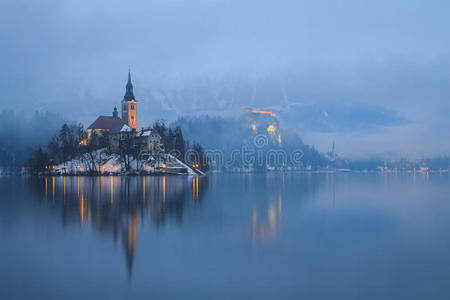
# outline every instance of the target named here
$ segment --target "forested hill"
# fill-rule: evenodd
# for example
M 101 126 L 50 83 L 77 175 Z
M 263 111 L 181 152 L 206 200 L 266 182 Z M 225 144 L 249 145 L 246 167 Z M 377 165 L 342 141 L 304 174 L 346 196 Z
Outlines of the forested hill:
M 187 139 L 199 142 L 207 150 L 211 151 L 219 150 L 224 152 L 225 158 L 229 157 L 233 151 L 242 150 L 245 146 L 247 149 L 254 148 L 255 137 L 263 135 L 267 137 L 265 148 L 259 148 L 264 150 L 277 149 L 283 149 L 288 155 L 296 151 L 301 151 L 303 154 L 302 160 L 304 164 L 310 165 L 315 168 L 320 168 L 326 166 L 328 162 L 327 158 L 313 147 L 304 143 L 300 136 L 288 128 L 284 128 L 277 118 L 265 115 L 261 117 L 253 115 L 244 114 L 236 117 L 211 117 L 207 116 L 191 117 L 182 117 L 178 119 L 171 125 L 172 127 L 179 126 L 182 130 L 184 135 Z

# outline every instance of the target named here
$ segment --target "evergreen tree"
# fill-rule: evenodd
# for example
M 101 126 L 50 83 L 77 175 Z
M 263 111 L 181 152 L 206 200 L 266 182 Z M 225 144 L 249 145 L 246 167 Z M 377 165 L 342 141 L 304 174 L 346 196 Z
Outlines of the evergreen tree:
M 51 158 L 56 162 L 61 162 L 63 158 L 62 157 L 62 153 L 59 141 L 59 139 L 57 136 L 53 136 L 49 142 L 48 143 L 47 147 L 49 154 L 50 158 Z
M 161 137 L 163 142 L 165 141 L 167 134 L 167 128 L 163 120 L 157 120 L 153 125 L 153 130 L 155 130 Z
M 26 162 L 26 168 L 33 174 L 37 175 L 46 172 L 49 165 L 49 157 L 47 153 L 39 146 L 36 150 L 32 152 L 30 156 Z
M 166 140 L 164 144 L 165 144 L 165 148 L 167 152 L 168 152 L 172 151 L 175 147 L 175 136 L 171 128 L 169 128 L 168 133 Z
M 182 132 L 181 128 L 178 126 L 177 126 L 174 131 L 174 149 L 175 149 L 180 152 L 180 157 L 183 158 L 185 154 L 185 143 Z
M 192 149 L 195 154 L 194 156 L 196 161 L 194 163 L 200 166 L 197 168 L 203 172 L 205 172 L 209 170 L 209 160 L 205 153 L 205 152 L 202 146 L 198 143 L 194 143 Z

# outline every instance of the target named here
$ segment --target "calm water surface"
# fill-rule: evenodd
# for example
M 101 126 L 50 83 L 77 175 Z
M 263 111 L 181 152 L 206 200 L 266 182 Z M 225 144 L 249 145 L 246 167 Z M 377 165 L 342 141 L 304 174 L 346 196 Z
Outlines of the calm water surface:
M 107 298 L 252 299 L 393 299 L 450 299 L 450 180 L 448 175 L 320 174 L 273 173 L 242 175 L 215 174 L 207 177 L 65 177 L 30 178 L 0 177 L 0 299 L 22 298 L 75 299 L 85 297 L 99 299 Z

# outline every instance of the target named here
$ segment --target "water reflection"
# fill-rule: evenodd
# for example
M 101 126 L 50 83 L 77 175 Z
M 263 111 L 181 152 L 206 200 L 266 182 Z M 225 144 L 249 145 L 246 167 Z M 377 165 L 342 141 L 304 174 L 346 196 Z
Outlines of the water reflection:
M 208 177 L 187 177 L 115 177 L 51 177 L 52 198 L 51 207 L 61 208 L 62 223 L 66 226 L 78 223 L 82 228 L 87 227 L 101 234 L 111 234 L 115 242 L 121 236 L 128 270 L 131 275 L 139 237 L 138 223 L 150 220 L 155 228 L 160 229 L 168 220 L 172 219 L 178 223 L 182 222 L 184 208 L 192 201 L 197 206 L 208 187 Z M 36 197 L 47 203 L 48 184 L 48 177 L 30 179 L 29 187 L 41 197 Z M 193 201 L 191 200 L 190 194 L 196 195 Z
M 219 199 L 230 206 L 233 204 L 235 213 L 240 213 L 245 210 L 246 215 L 241 217 L 247 221 L 239 225 L 247 229 L 241 233 L 247 233 L 250 240 L 263 243 L 276 239 L 283 223 L 283 212 L 287 210 L 296 210 L 303 205 L 304 199 L 313 194 L 325 183 L 320 177 L 301 174 L 267 173 L 269 174 L 260 174 L 238 175 L 228 177 L 212 178 L 211 188 L 215 195 L 220 195 Z M 238 220 L 233 216 L 234 223 L 238 223 Z M 289 200 L 285 204 L 285 197 Z M 243 209 L 248 207 L 248 210 Z
M 253 209 L 252 220 L 252 231 L 254 239 L 259 239 L 264 240 L 267 238 L 272 238 L 276 236 L 277 228 L 279 225 L 282 215 L 282 196 L 281 191 L 277 199 L 270 197 L 268 203 L 261 203 L 258 205 L 254 205 Z
M 137 246 L 138 238 L 138 228 L 137 221 L 138 223 L 137 211 L 135 210 L 132 214 L 129 220 L 127 225 L 127 229 L 123 231 L 123 244 L 125 249 L 127 265 L 130 276 L 131 275 L 133 263 Z
M 224 298 L 280 299 L 425 299 L 433 286 L 437 299 L 448 299 L 450 294 L 445 281 L 450 275 L 448 260 L 450 217 L 450 176 L 435 174 L 320 174 L 271 173 L 267 174 L 214 174 L 207 177 L 53 177 L 0 177 L 0 231 L 4 247 L 0 247 L 0 299 L 114 298 L 127 299 L 153 298 L 160 299 L 185 298 L 187 294 L 196 299 Z
M 52 189 L 52 198 L 51 207 L 60 208 L 63 226 L 67 226 L 78 223 L 82 229 L 89 228 L 101 234 L 110 234 L 115 242 L 122 240 L 128 271 L 132 274 L 133 264 L 139 240 L 139 233 L 138 224 L 149 221 L 159 231 L 169 219 L 181 224 L 183 218 L 184 211 L 188 204 L 194 208 L 199 208 L 205 193 L 211 186 L 215 191 L 215 195 L 220 195 L 225 197 L 230 194 L 229 186 L 235 187 L 233 193 L 239 201 L 249 202 L 251 209 L 247 218 L 251 224 L 250 236 L 253 240 L 262 242 L 275 239 L 282 223 L 283 211 L 283 198 L 285 194 L 290 198 L 298 198 L 297 206 L 306 195 L 314 194 L 318 187 L 324 181 L 310 176 L 292 176 L 287 177 L 283 174 L 267 174 L 220 178 L 220 182 L 208 177 L 175 177 L 171 176 L 145 177 L 120 177 L 114 176 L 106 177 L 52 177 L 49 184 L 49 178 L 33 178 L 29 180 L 34 193 L 43 195 L 39 198 L 46 202 L 48 188 Z M 218 219 L 211 222 L 217 223 Z
M 252 233 L 253 239 L 263 241 L 268 238 L 270 239 L 275 237 L 281 221 L 283 204 L 283 195 L 285 188 L 285 175 L 283 172 L 280 176 L 273 176 L 273 174 L 267 174 L 265 177 L 265 193 L 260 195 L 260 201 L 256 201 L 253 206 L 252 219 Z

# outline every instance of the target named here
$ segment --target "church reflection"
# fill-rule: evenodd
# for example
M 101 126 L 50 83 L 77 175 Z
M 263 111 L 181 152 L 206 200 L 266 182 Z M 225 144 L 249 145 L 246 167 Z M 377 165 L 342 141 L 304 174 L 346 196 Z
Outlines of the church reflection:
M 131 276 L 139 238 L 139 225 L 144 226 L 148 223 L 158 230 L 171 220 L 177 223 L 183 223 L 183 211 L 189 207 L 195 207 L 199 205 L 208 187 L 208 177 L 153 176 L 149 177 L 112 177 L 48 177 L 36 179 L 38 182 L 29 182 L 29 187 L 35 193 L 42 194 L 39 198 L 46 202 L 51 208 L 61 214 L 63 227 L 79 223 L 82 229 L 87 228 L 94 230 L 102 235 L 111 235 L 116 243 L 121 239 L 125 254 L 128 271 Z
M 171 176 L 146 176 L 124 177 L 119 176 L 87 177 L 57 177 L 29 178 L 28 186 L 48 208 L 49 212 L 61 218 L 63 227 L 79 226 L 80 230 L 91 230 L 102 236 L 111 237 L 115 244 L 122 248 L 128 271 L 131 277 L 141 235 L 150 228 L 158 231 L 173 223 L 185 226 L 203 223 L 220 228 L 226 224 L 231 228 L 240 228 L 236 233 L 245 235 L 254 242 L 264 242 L 275 241 L 281 232 L 284 218 L 294 211 L 298 211 L 305 199 L 314 199 L 319 186 L 325 183 L 329 179 L 301 174 L 269 174 L 232 175 L 193 177 Z M 201 203 L 207 198 L 215 201 L 208 201 L 207 206 Z M 202 214 L 191 213 L 197 210 Z

